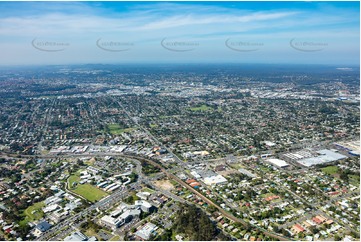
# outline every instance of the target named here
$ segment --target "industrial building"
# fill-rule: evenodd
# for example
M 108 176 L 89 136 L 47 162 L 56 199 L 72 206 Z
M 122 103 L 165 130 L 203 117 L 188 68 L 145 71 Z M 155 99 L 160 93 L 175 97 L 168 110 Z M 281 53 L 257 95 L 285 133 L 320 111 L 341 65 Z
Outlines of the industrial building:
M 289 164 L 283 160 L 274 158 L 269 158 L 271 159 L 267 159 L 266 161 L 277 167 L 281 168 L 285 168 L 285 167 L 289 166 Z
M 297 160 L 298 163 L 304 166 L 309 167 L 315 165 L 327 163 L 332 162 L 339 160 L 341 160 L 347 158 L 347 157 L 343 155 L 330 150 L 324 149 L 325 150 L 320 150 L 315 152 L 319 155 L 318 156 Z
M 360 156 L 360 140 L 357 140 L 355 141 L 344 142 L 334 143 L 335 147 L 339 149 L 348 151 L 349 154 L 356 156 Z

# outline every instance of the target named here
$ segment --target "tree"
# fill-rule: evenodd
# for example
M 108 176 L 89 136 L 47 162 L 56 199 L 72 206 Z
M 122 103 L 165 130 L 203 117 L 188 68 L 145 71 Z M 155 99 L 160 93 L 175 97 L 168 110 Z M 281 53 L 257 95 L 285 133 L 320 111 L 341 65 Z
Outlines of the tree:
M 313 234 L 315 234 L 319 232 L 319 228 L 318 230 L 316 226 L 310 226 L 309 229 Z
M 176 219 L 174 224 L 174 228 L 176 233 L 185 233 L 190 240 L 207 241 L 211 240 L 215 237 L 216 233 L 216 227 L 208 217 L 201 209 L 194 206 L 195 205 L 188 206 L 190 205 L 184 205 L 182 212 Z
M 164 231 L 164 232 L 159 238 L 160 241 L 172 241 L 172 231 L 168 229 Z

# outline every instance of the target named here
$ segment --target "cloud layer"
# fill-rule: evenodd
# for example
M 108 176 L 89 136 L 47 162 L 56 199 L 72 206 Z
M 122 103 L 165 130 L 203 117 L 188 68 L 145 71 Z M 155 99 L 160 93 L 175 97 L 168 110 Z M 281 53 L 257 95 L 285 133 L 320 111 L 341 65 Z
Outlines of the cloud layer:
M 154 62 L 235 62 L 310 63 L 359 63 L 359 4 L 355 2 L 352 6 L 335 3 L 299 3 L 292 5 L 262 8 L 246 2 L 240 3 L 177 3 L 149 2 L 145 3 L 81 2 L 0 2 L 0 8 L 4 14 L 0 18 L 0 51 L 8 56 L 7 60 L 1 59 L 0 64 L 33 64 L 52 63 L 56 64 L 77 63 Z M 327 46 L 322 53 L 300 53 L 289 47 L 289 41 L 293 38 L 302 38 L 306 40 L 328 42 Z M 30 44 L 35 39 L 45 42 L 65 42 L 70 44 L 62 53 L 50 55 L 46 52 L 42 53 Z M 163 48 L 159 42 L 165 38 L 176 43 L 186 45 L 193 41 L 198 43 L 197 48 L 187 53 L 176 53 Z M 107 52 L 97 47 L 96 41 L 100 38 L 109 44 L 133 43 L 132 48 L 126 53 Z M 241 55 L 226 46 L 225 41 L 230 38 L 245 48 L 253 43 L 263 43 L 263 47 L 255 52 Z

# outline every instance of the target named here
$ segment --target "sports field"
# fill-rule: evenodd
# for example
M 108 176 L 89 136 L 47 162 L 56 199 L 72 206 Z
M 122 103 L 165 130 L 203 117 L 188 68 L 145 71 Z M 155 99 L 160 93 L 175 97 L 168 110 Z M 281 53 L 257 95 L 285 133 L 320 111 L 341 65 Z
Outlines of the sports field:
M 80 178 L 76 175 L 73 175 L 69 177 L 68 182 L 68 188 L 73 192 L 79 195 L 92 202 L 98 201 L 109 194 L 100 189 L 90 184 L 74 184 L 74 182 L 79 182 Z
M 134 128 L 120 128 L 122 127 L 118 124 L 108 124 L 108 128 L 110 133 L 114 135 L 118 135 L 125 132 L 130 132 L 134 130 Z

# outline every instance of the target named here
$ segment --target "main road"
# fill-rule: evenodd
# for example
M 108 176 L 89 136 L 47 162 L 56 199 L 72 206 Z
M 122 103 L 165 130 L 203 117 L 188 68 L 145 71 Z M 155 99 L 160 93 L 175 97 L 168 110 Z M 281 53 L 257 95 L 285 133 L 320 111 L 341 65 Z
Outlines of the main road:
M 213 206 L 218 209 L 221 214 L 232 221 L 240 223 L 245 226 L 249 226 L 260 231 L 266 235 L 270 237 L 274 238 L 278 240 L 287 241 L 292 239 L 268 231 L 260 227 L 252 225 L 239 218 L 235 217 L 234 215 L 229 213 L 222 208 L 218 205 L 195 189 L 173 174 L 167 171 L 161 164 L 150 159 L 131 154 L 120 153 L 98 152 L 99 153 L 77 154 L 65 154 L 60 156 L 58 155 L 38 155 L 37 157 L 46 159 L 57 158 L 70 158 L 86 156 L 104 157 L 105 156 L 119 156 L 140 161 L 146 162 L 154 166 L 159 168 L 166 176 L 175 181 L 180 185 L 184 187 L 196 195 L 201 199 L 208 204 Z M 51 239 L 57 231 L 61 230 L 66 226 L 72 223 L 77 219 L 87 214 L 91 211 L 97 208 L 101 208 L 108 207 L 110 203 L 113 204 L 117 202 L 121 198 L 125 196 L 127 189 L 123 190 L 123 189 L 117 191 L 105 198 L 85 209 L 81 212 L 77 214 L 72 216 L 56 225 L 42 235 L 38 240 L 44 240 Z M 17 154 L 13 156 L 28 158 L 36 156 L 34 155 L 17 155 Z M 7 156 L 11 156 L 11 154 L 6 154 Z

